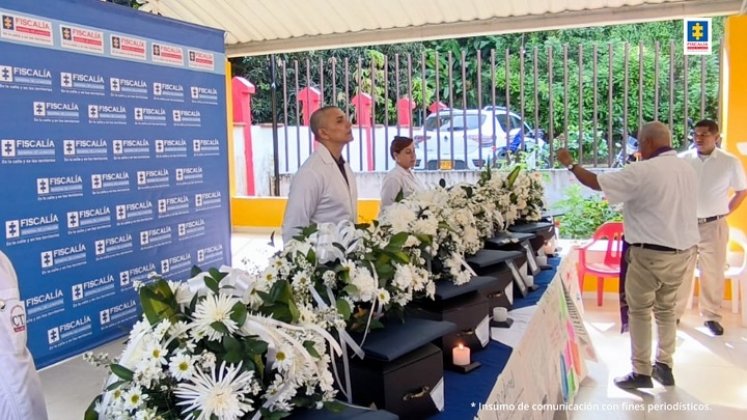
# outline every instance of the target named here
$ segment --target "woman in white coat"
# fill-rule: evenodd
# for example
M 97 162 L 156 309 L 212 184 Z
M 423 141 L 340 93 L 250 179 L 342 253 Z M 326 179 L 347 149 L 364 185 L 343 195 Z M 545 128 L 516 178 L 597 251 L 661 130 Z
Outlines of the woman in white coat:
M 390 146 L 390 154 L 396 163 L 395 167 L 387 173 L 382 183 L 381 194 L 381 206 L 382 210 L 386 207 L 394 203 L 401 191 L 404 198 L 416 192 L 424 190 L 424 186 L 413 174 L 412 169 L 415 165 L 416 161 L 416 154 L 414 146 L 414 142 L 412 138 L 396 135 Z
M 26 347 L 27 335 L 26 315 L 24 305 L 20 299 L 17 276 L 12 265 L 6 256 L 0 251 L 0 418 L 4 420 L 47 420 L 46 406 L 40 380 L 31 355 Z

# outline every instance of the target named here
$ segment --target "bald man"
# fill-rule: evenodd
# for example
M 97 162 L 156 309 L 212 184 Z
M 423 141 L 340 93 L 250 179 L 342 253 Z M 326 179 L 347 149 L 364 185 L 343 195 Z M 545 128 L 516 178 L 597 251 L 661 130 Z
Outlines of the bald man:
M 558 150 L 558 160 L 585 186 L 604 193 L 611 204 L 623 203 L 624 235 L 630 246 L 625 256 L 628 266 L 625 285 L 625 291 L 629 307 L 632 372 L 613 381 L 621 389 L 653 388 L 652 377 L 665 386 L 675 385 L 672 369 L 675 347 L 677 290 L 685 278 L 691 274 L 688 269 L 694 261 L 699 236 L 696 215 L 698 181 L 696 173 L 688 163 L 679 158 L 671 147 L 671 135 L 668 127 L 658 121 L 644 124 L 639 133 L 639 151 L 644 161 L 631 164 L 618 171 L 597 175 L 574 163 L 567 149 Z M 654 366 L 651 363 L 651 314 L 652 310 L 656 321 L 658 340 Z
M 342 156 L 343 148 L 353 140 L 352 125 L 343 111 L 336 106 L 326 106 L 312 113 L 310 120 L 310 128 L 316 140 L 320 145 L 304 163 L 294 176 L 291 182 L 282 228 L 283 239 L 285 244 L 299 233 L 300 229 L 314 223 L 337 223 L 346 219 L 356 224 L 357 218 L 357 188 L 354 174 Z

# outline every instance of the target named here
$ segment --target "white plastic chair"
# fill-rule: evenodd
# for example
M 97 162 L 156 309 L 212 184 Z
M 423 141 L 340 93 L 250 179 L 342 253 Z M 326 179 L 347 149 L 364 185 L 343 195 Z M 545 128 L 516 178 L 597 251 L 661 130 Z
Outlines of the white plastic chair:
M 729 242 L 738 245 L 741 250 L 740 252 L 727 251 L 727 267 L 724 273 L 726 279 L 731 279 L 731 291 L 732 313 L 739 313 L 740 283 L 743 291 L 747 291 L 747 236 L 741 230 L 734 228 L 729 228 Z M 747 323 L 747 311 L 744 310 L 747 303 L 747 293 L 743 293 L 741 297 L 742 310 L 743 314 L 743 323 Z M 694 279 L 691 285 L 691 289 L 687 304 L 688 309 L 692 309 L 695 284 Z M 694 276 L 699 279 L 700 275 L 699 270 L 696 267 Z

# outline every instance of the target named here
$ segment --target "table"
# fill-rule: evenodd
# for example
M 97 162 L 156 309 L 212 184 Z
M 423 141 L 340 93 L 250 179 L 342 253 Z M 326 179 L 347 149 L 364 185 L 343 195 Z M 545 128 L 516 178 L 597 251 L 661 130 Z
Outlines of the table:
M 575 261 L 572 257 L 561 260 L 552 257 L 549 262 L 555 269 L 541 272 L 534 280 L 539 289 L 530 293 L 526 298 L 514 300 L 514 309 L 508 313 L 515 322 L 510 329 L 491 328 L 491 341 L 484 350 L 474 353 L 473 359 L 482 363 L 482 367 L 466 375 L 447 370 L 444 375 L 445 395 L 445 411 L 432 418 L 442 419 L 471 418 L 476 416 L 482 419 L 506 419 L 514 417 L 533 419 L 552 419 L 557 407 L 551 406 L 539 407 L 535 404 L 557 404 L 572 401 L 586 372 L 585 359 L 596 360 L 596 355 L 582 319 L 582 309 L 575 266 Z M 528 407 L 520 413 L 520 405 Z

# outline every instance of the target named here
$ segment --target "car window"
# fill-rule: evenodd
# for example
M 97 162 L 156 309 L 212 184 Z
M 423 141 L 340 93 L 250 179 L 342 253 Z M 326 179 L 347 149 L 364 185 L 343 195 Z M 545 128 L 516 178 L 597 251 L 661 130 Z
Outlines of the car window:
M 510 130 L 516 129 L 520 129 L 522 124 L 521 123 L 521 119 L 516 116 L 512 115 L 510 118 L 510 122 L 511 126 L 510 125 Z
M 504 112 L 500 112 L 496 111 L 494 115 L 498 125 L 501 131 L 506 132 L 506 113 Z M 494 113 L 490 112 L 491 116 Z
M 477 129 L 485 120 L 485 116 L 478 114 L 469 114 L 467 115 L 455 114 L 449 124 L 449 128 L 456 130 L 461 129 Z
M 459 111 L 454 110 L 453 117 L 447 113 L 442 115 L 432 115 L 426 118 L 424 125 L 424 129 L 427 131 L 433 131 L 437 129 L 437 127 L 441 130 L 463 130 L 466 126 L 466 129 L 477 129 L 485 120 L 485 115 L 471 114 L 464 115 Z

